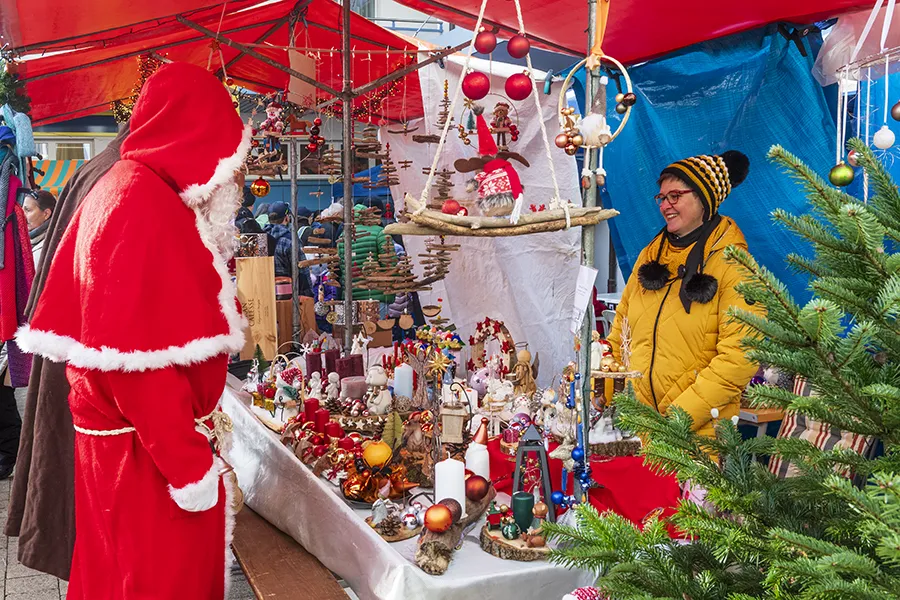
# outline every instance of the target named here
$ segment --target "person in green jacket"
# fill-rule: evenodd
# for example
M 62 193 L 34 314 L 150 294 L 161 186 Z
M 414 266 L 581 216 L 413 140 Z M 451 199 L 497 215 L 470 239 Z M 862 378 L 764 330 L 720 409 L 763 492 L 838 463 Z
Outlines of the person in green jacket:
M 385 259 L 386 242 L 390 242 L 388 246 L 396 261 L 396 256 L 392 252 L 393 244 L 384 232 L 384 228 L 380 225 L 357 225 L 356 230 L 358 234 L 357 238 L 352 244 L 351 249 L 353 256 L 353 267 L 354 271 L 352 297 L 353 300 L 376 300 L 389 303 L 394 301 L 394 294 L 386 294 L 377 290 L 369 290 L 358 287 L 359 278 L 358 271 L 370 255 L 377 261 Z M 344 249 L 343 237 L 338 243 L 338 248 L 341 266 L 343 265 Z M 354 214 L 357 218 L 362 210 L 366 210 L 366 206 L 357 203 L 354 207 Z M 343 282 L 340 271 L 338 274 Z M 365 233 L 369 235 L 358 235 Z

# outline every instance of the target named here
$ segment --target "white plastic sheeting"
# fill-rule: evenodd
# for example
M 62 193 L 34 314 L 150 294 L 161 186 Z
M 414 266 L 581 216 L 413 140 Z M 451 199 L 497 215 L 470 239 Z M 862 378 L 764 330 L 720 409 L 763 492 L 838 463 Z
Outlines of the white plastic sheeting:
M 442 298 L 443 314 L 454 323 L 465 342 L 474 332 L 476 323 L 489 317 L 503 321 L 518 345 L 527 342 L 532 355 L 540 353 L 539 385 L 547 385 L 575 355 L 569 327 L 580 253 L 580 227 L 565 231 L 504 238 L 447 237 L 448 243 L 460 243 L 461 249 L 454 254 L 449 274 L 445 280 L 434 285 L 432 291 L 419 293 L 423 305 L 435 304 Z M 523 155 L 531 163 L 529 169 L 512 160 L 520 176 L 525 192 L 525 214 L 529 205 L 548 204 L 553 194 L 547 155 L 541 135 L 534 100 L 530 97 L 513 104 L 518 114 L 519 140 L 510 144 L 510 149 Z M 407 192 L 418 199 L 427 180 L 421 169 L 431 166 L 437 144 L 414 144 L 412 135 L 390 134 L 387 129 L 399 130 L 396 125 L 382 128 L 382 141 L 390 143 L 392 160 L 413 160 L 413 167 L 398 171 L 400 183 L 391 190 L 398 212 L 403 206 L 403 195 Z M 449 81 L 449 95 L 452 100 L 465 57 L 453 56 L 444 61 L 446 69 L 434 63 L 419 71 L 426 119 L 410 122 L 410 129 L 418 127 L 416 134 L 440 134 L 437 124 L 445 79 Z M 575 161 L 553 145 L 553 139 L 559 130 L 557 115 L 558 83 L 550 95 L 543 95 L 543 73 L 538 73 L 538 90 L 561 196 L 580 206 L 579 178 Z M 455 128 L 450 129 L 439 166 L 453 170 L 453 160 L 476 156 L 478 139 L 473 134 L 471 146 L 464 146 Z M 502 94 L 506 77 L 523 69 L 513 65 L 473 59 L 471 67 L 491 74 L 492 92 Z M 474 175 L 454 172 L 452 196 L 457 199 L 474 201 L 475 194 L 466 192 L 466 180 Z M 424 237 L 406 236 L 403 240 L 412 258 L 424 252 Z M 490 94 L 482 102 L 488 122 L 495 103 L 506 99 Z M 459 119 L 463 109 L 461 97 L 453 118 Z M 463 368 L 469 357 L 468 344 L 461 355 Z

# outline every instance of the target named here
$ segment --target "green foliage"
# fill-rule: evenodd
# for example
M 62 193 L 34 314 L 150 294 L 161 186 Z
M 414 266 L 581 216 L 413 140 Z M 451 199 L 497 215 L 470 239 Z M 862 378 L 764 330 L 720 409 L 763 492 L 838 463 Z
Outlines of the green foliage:
M 254 355 L 254 359 L 258 365 L 258 373 L 261 382 L 265 371 L 269 369 L 269 363 L 266 359 L 262 350 L 258 343 L 255 348 Z
M 895 250 L 900 238 L 900 192 L 881 164 L 860 140 L 850 141 L 875 191 L 867 205 L 831 186 L 783 148 L 774 146 L 768 156 L 800 184 L 809 199 L 810 214 L 797 215 L 776 209 L 772 219 L 811 243 L 812 254 L 789 256 L 792 267 L 807 275 L 814 297 L 802 307 L 793 300 L 783 283 L 741 248 L 727 248 L 726 257 L 741 267 L 745 279 L 737 288 L 754 306 L 753 313 L 732 307 L 727 314 L 746 329 L 744 344 L 749 358 L 807 379 L 815 393 L 805 397 L 776 387 L 754 386 L 747 394 L 752 405 L 795 411 L 832 427 L 883 441 L 886 454 L 874 460 L 845 448 L 821 450 L 803 439 L 741 438 L 733 422 L 719 421 L 714 439 L 696 435 L 689 415 L 678 408 L 663 416 L 628 393 L 617 397 L 619 425 L 648 440 L 642 451 L 648 464 L 708 491 L 703 506 L 685 499 L 667 521 L 651 521 L 642 530 L 615 514 L 598 515 L 591 507 L 577 507 L 575 526 L 547 524 L 548 535 L 559 544 L 550 559 L 568 566 L 594 570 L 600 587 L 612 600 L 663 598 L 681 600 L 775 600 L 900 599 L 900 327 L 900 257 Z M 779 479 L 759 460 L 763 456 L 791 462 L 798 475 Z M 667 526 L 689 535 L 691 543 L 675 543 L 668 537 Z
M 24 113 L 30 113 L 30 99 L 25 90 L 25 85 L 19 81 L 18 77 L 10 68 L 10 63 L 0 59 L 0 105 L 9 104 L 14 111 Z

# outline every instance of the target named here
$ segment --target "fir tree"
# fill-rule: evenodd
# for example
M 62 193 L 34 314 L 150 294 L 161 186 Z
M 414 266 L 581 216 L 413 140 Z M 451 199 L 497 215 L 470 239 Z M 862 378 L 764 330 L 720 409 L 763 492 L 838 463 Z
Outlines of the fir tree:
M 706 508 L 685 499 L 668 523 L 652 521 L 641 530 L 619 516 L 597 514 L 589 505 L 576 508 L 577 528 L 548 524 L 544 529 L 562 545 L 551 558 L 569 566 L 591 569 L 599 573 L 598 586 L 613 599 L 670 598 L 680 600 L 817 599 L 900 599 L 900 342 L 900 253 L 900 192 L 880 163 L 859 140 L 850 141 L 875 190 L 869 205 L 832 187 L 780 146 L 773 147 L 768 155 L 802 185 L 812 207 L 812 213 L 798 216 L 777 209 L 774 220 L 812 243 L 812 256 L 789 255 L 790 265 L 808 275 L 813 298 L 801 307 L 778 279 L 741 249 L 729 248 L 726 255 L 745 269 L 746 279 L 739 292 L 766 309 L 765 316 L 732 309 L 729 316 L 747 326 L 746 350 L 751 359 L 808 379 L 815 394 L 804 398 L 781 388 L 754 385 L 748 393 L 752 405 L 795 411 L 837 428 L 883 441 L 885 454 L 873 460 L 847 450 L 820 450 L 802 439 L 742 438 L 731 421 L 718 422 L 716 438 L 704 438 L 691 431 L 691 418 L 679 409 L 664 417 L 629 394 L 617 397 L 621 425 L 648 440 L 643 450 L 648 463 L 708 490 Z M 800 469 L 796 477 L 777 478 L 758 458 L 767 455 L 789 460 Z M 667 524 L 691 536 L 686 545 L 668 538 Z

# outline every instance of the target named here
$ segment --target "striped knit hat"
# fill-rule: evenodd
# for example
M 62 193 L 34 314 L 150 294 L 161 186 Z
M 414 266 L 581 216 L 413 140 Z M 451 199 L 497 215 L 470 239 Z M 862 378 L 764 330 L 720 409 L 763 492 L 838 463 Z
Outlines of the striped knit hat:
M 672 175 L 685 182 L 699 197 L 704 207 L 704 220 L 708 220 L 718 212 L 719 207 L 734 187 L 743 182 L 749 172 L 749 160 L 743 153 L 730 149 L 721 155 L 702 155 L 691 157 L 674 162 L 663 170 L 661 176 Z

